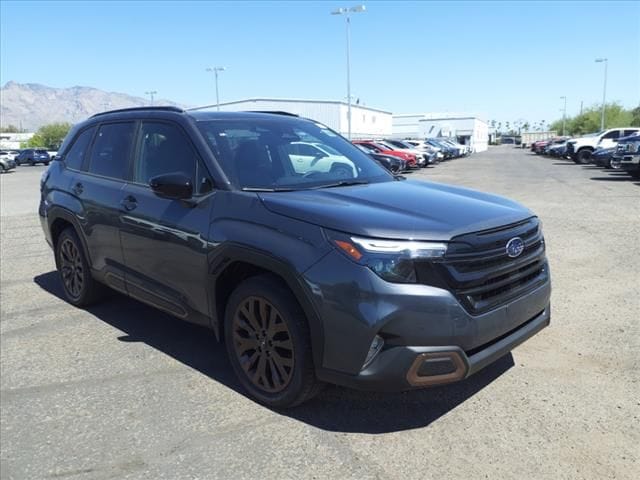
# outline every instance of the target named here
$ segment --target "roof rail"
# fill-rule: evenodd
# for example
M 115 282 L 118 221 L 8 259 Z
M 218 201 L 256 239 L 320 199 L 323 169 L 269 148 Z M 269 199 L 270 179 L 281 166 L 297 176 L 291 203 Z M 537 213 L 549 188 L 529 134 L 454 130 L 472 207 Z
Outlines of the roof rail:
M 264 110 L 256 111 L 252 110 L 246 112 L 251 113 L 258 113 L 271 114 L 288 116 L 299 117 L 299 115 L 292 113 L 284 111 L 272 111 Z
M 172 106 L 146 106 L 144 107 L 133 107 L 111 110 L 102 112 L 92 115 L 91 119 L 98 116 L 115 113 L 134 111 L 150 111 L 148 110 L 157 111 L 168 111 L 182 113 L 184 112 L 184 109 L 178 107 Z

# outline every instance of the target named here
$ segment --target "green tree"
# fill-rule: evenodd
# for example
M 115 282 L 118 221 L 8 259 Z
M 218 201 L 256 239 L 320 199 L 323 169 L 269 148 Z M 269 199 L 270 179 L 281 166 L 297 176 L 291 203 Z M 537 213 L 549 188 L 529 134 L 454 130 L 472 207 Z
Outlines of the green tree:
M 631 111 L 631 119 L 630 126 L 639 127 L 640 127 L 640 105 L 632 110 Z
M 601 105 L 594 105 L 583 110 L 582 114 L 566 118 L 566 130 L 568 135 L 576 136 L 599 131 L 601 123 Z M 605 129 L 618 127 L 633 126 L 640 126 L 640 106 L 633 110 L 629 110 L 616 103 L 608 103 L 605 108 Z M 553 122 L 550 127 L 551 130 L 562 131 L 562 119 Z M 636 117 L 633 116 L 636 111 Z M 636 122 L 634 124 L 634 117 Z
M 52 150 L 57 150 L 60 146 L 64 138 L 71 128 L 71 124 L 67 123 L 53 123 L 40 127 L 38 130 L 30 140 L 26 144 L 27 147 L 40 147 Z
M 18 133 L 19 131 L 18 127 L 12 124 L 8 124 L 10 125 L 0 127 L 0 133 Z

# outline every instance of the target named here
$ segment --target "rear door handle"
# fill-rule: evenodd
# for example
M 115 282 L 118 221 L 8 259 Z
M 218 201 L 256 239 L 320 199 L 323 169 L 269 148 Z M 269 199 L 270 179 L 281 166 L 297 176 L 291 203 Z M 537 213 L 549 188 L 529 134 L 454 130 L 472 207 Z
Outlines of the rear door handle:
M 134 210 L 137 206 L 137 202 L 136 198 L 130 195 L 126 197 L 120 202 L 123 207 L 126 211 L 130 211 Z
M 83 184 L 79 182 L 75 184 L 72 190 L 76 195 L 79 195 L 83 193 Z

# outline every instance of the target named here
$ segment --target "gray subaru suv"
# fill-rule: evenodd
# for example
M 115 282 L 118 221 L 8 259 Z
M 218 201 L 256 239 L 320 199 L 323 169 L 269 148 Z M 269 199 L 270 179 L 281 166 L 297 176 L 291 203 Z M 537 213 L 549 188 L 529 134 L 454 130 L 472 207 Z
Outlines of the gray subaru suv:
M 391 174 L 341 136 L 320 123 L 285 113 L 185 111 L 171 107 L 147 107 L 101 113 L 73 127 L 41 182 L 40 220 L 48 243 L 52 246 L 66 299 L 81 308 L 99 300 L 107 286 L 179 318 L 211 328 L 226 347 L 233 370 L 250 396 L 271 407 L 290 407 L 309 399 L 327 382 L 360 389 L 405 390 L 459 381 L 477 372 L 541 330 L 550 323 L 550 278 L 540 221 L 530 210 L 506 198 L 453 186 L 410 180 Z M 300 144 L 310 143 L 331 154 L 308 156 Z

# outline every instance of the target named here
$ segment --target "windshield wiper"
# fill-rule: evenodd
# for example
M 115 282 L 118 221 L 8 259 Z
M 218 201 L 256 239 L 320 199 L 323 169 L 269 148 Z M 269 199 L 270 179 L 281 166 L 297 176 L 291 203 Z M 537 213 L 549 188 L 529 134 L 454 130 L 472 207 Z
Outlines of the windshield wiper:
M 285 187 L 244 187 L 240 190 L 250 192 L 281 192 L 294 191 L 297 189 Z
M 369 182 L 365 180 L 344 180 L 332 184 L 320 185 L 316 187 L 311 187 L 314 188 L 330 188 L 347 186 L 368 184 Z

